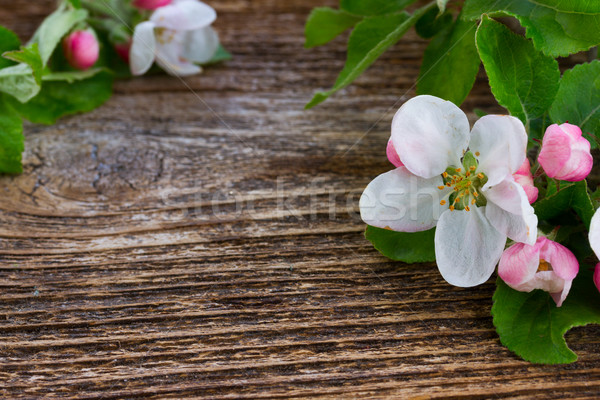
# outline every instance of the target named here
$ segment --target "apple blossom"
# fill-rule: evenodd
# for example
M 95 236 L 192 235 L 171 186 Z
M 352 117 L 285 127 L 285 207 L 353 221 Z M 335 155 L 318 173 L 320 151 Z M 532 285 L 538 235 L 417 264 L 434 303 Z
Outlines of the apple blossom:
M 98 41 L 94 33 L 88 30 L 79 30 L 71 33 L 64 38 L 63 43 L 63 52 L 69 64 L 74 68 L 81 70 L 86 70 L 95 64 L 99 56 L 99 46 Z
M 398 154 L 391 140 L 391 138 L 388 142 L 386 150 L 386 154 L 390 163 L 392 163 L 395 167 L 399 167 L 403 166 L 403 164 L 400 159 Z
M 590 224 L 589 237 L 588 235 L 590 246 L 598 258 L 600 258 L 600 212 L 596 211 L 593 216 Z M 598 263 L 595 268 L 594 275 L 593 279 L 595 284 L 600 292 L 600 263 Z
M 537 236 L 537 219 L 523 189 L 512 176 L 524 162 L 527 138 L 523 124 L 516 118 L 509 116 L 488 115 L 478 120 L 470 131 L 467 116 L 454 103 L 423 94 L 408 101 L 397 111 L 392 123 L 391 141 L 403 166 L 378 176 L 367 186 L 360 199 L 361 219 L 373 226 L 406 232 L 424 231 L 437 226 L 434 240 L 437 265 L 444 279 L 455 286 L 469 287 L 483 283 L 490 277 L 503 252 L 507 237 L 519 242 L 534 244 Z
M 132 4 L 136 7 L 142 9 L 148 10 L 152 10 L 168 5 L 173 1 L 171 0 L 134 0 Z
M 567 296 L 573 281 L 579 270 L 579 264 L 573 253 L 562 245 L 544 237 L 539 237 L 534 245 L 530 245 L 523 243 L 516 243 L 504 251 L 500 260 L 498 268 L 498 274 L 509 286 L 518 291 L 529 292 L 535 289 L 541 289 L 550 293 L 559 308 Z
M 527 196 L 529 203 L 532 204 L 537 200 L 539 191 L 537 187 L 534 186 L 533 180 L 533 176 L 530 171 L 530 164 L 528 159 L 526 159 L 521 166 L 513 175 L 516 182 L 522 186 Z
M 551 125 L 547 128 L 542 141 L 542 146 L 538 157 L 538 161 L 546 173 L 549 177 L 572 182 L 584 180 L 592 169 L 593 159 L 590 153 L 590 145 L 589 141 L 582 137 L 582 131 L 578 126 L 566 123 L 559 125 L 555 124 Z
M 154 61 L 168 73 L 172 75 L 183 76 L 195 74 L 202 71 L 201 67 L 194 63 L 207 63 L 217 51 L 219 44 L 218 34 L 209 26 L 216 18 L 216 13 L 213 8 L 197 0 L 173 0 L 172 4 L 161 7 L 155 10 L 148 21 L 142 22 L 135 27 L 130 52 L 130 68 L 133 75 L 141 75 L 148 71 Z

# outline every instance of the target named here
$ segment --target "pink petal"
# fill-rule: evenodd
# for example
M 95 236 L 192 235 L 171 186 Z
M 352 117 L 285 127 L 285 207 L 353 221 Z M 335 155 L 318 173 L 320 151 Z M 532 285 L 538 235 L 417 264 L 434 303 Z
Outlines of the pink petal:
M 71 66 L 76 69 L 85 70 L 94 65 L 98 59 L 99 55 L 99 45 L 95 35 L 91 32 L 86 30 L 74 31 L 63 40 L 63 46 L 64 54 Z
M 581 130 L 577 126 L 569 124 L 564 124 L 560 125 L 554 124 L 547 128 L 543 139 L 542 146 L 538 159 L 541 166 L 549 177 L 573 182 L 583 180 L 591 171 L 593 164 L 593 159 L 590 153 L 590 144 L 586 139 L 581 136 Z
M 500 260 L 498 267 L 498 275 L 510 286 L 515 288 L 532 279 L 538 269 L 539 263 L 539 250 L 542 245 L 538 242 L 543 238 L 539 238 L 537 243 L 533 246 L 522 243 L 516 243 L 504 251 Z
M 598 263 L 595 268 L 594 274 L 593 276 L 593 280 L 598 290 L 600 291 L 600 263 Z
M 391 140 L 391 138 L 388 142 L 386 149 L 386 153 L 389 161 L 396 167 L 399 167 L 404 166 Z
M 152 10 L 165 6 L 171 3 L 173 1 L 171 0 L 134 0 L 132 4 L 136 7 L 141 9 Z
M 554 273 L 559 277 L 565 280 L 573 280 L 579 271 L 579 264 L 575 256 L 568 248 L 560 244 L 542 237 L 544 243 L 540 250 L 540 258 L 545 260 L 551 264 Z
M 515 181 L 522 186 L 527 196 L 529 203 L 533 204 L 537 199 L 539 192 L 538 188 L 534 186 L 533 176 L 530 171 L 530 164 L 528 159 L 525 160 L 519 169 L 513 175 Z

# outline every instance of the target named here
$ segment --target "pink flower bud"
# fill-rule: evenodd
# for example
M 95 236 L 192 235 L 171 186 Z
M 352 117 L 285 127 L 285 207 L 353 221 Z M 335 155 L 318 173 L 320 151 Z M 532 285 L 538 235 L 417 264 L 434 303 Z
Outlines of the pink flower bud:
M 98 60 L 99 54 L 99 44 L 94 34 L 87 30 L 81 30 L 70 33 L 63 41 L 63 51 L 67 60 L 72 67 L 81 70 L 85 70 L 91 67 Z
M 516 243 L 505 250 L 501 257 L 498 267 L 498 274 L 509 286 L 518 291 L 529 292 L 535 289 L 541 289 L 549 292 L 559 308 L 567 296 L 573 280 L 579 271 L 579 263 L 571 251 L 565 247 L 544 237 L 539 237 L 533 246 L 522 243 Z
M 600 291 L 600 263 L 598 263 L 595 268 L 594 274 L 593 276 L 593 280 L 595 284 L 599 291 Z
M 530 171 L 530 164 L 528 159 L 525 159 L 524 163 L 521 166 L 513 175 L 516 182 L 522 186 L 527 196 L 529 203 L 532 204 L 537 200 L 539 190 L 534 185 L 533 181 L 533 177 Z
M 133 5 L 138 8 L 148 10 L 154 10 L 161 7 L 168 5 L 173 1 L 171 0 L 134 0 Z
M 580 181 L 586 178 L 591 171 L 593 163 L 593 159 L 590 153 L 590 144 L 586 139 L 582 137 L 582 131 L 578 126 L 565 123 L 561 125 L 553 124 L 548 127 L 543 138 L 541 151 L 538 157 L 538 161 L 546 173 L 549 177 L 572 182 Z
M 387 145 L 386 152 L 389 161 L 396 167 L 400 167 L 404 166 L 390 138 Z
M 128 42 L 122 43 L 118 43 L 114 44 L 114 47 L 116 52 L 122 60 L 128 64 L 129 64 L 129 57 L 131 45 L 132 44 L 131 40 Z

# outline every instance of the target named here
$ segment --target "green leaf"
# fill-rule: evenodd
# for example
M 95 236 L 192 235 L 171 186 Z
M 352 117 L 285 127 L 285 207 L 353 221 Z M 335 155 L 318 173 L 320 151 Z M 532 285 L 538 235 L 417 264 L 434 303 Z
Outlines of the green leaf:
M 437 8 L 431 8 L 415 23 L 415 30 L 419 36 L 428 39 L 433 37 L 445 29 L 449 29 L 453 22 L 453 18 L 450 12 L 441 14 Z
M 417 10 L 411 17 L 408 13 L 403 13 L 381 16 L 369 17 L 358 23 L 352 32 L 349 39 L 346 64 L 338 77 L 332 89 L 326 92 L 318 92 L 304 108 L 310 108 L 322 102 L 335 92 L 347 86 L 359 76 L 391 46 L 396 43 L 417 20 L 427 11 L 428 7 Z
M 1 69 L 0 70 L 0 91 L 9 94 L 13 96 L 21 102 L 26 102 L 39 93 L 40 87 L 36 81 L 34 74 L 34 72 L 29 65 L 23 64 L 18 64 L 13 66 Z
M 474 84 L 479 68 L 480 61 L 475 44 L 475 22 L 467 21 L 457 18 L 453 26 L 443 31 L 432 40 L 425 51 L 417 84 L 416 94 L 430 94 L 454 102 L 458 107 L 464 101 Z
M 516 17 L 526 29 L 526 36 L 532 39 L 535 47 L 546 54 L 554 57 L 567 55 L 586 50 L 600 43 L 600 14 L 597 10 L 598 2 L 587 1 L 535 0 L 466 0 L 463 10 L 466 19 L 479 19 L 482 14 L 497 15 L 510 15 Z
M 72 6 L 77 9 L 81 8 L 81 1 L 79 0 L 67 0 L 71 5 Z
M 305 28 L 305 48 L 310 48 L 322 45 L 330 41 L 339 35 L 359 22 L 362 18 L 348 13 L 342 10 L 337 10 L 327 7 L 320 7 L 313 9 L 307 20 Z
M 576 212 L 588 228 L 592 217 L 595 211 L 595 208 L 589 196 L 586 181 L 584 180 L 575 183 L 565 182 L 560 182 L 560 190 L 556 191 L 552 185 L 548 185 L 548 193 L 544 198 L 535 202 L 534 207 L 535 213 L 540 221 L 553 219 L 563 214 L 571 208 Z
M 32 38 L 32 42 L 37 42 L 39 46 L 39 51 L 44 65 L 46 65 L 54 50 L 64 36 L 78 23 L 83 21 L 87 18 L 88 14 L 87 10 L 83 9 L 71 9 L 61 6 L 53 13 L 46 18 L 37 30 Z
M 113 74 L 103 70 L 99 72 L 91 78 L 74 81 L 44 81 L 43 88 L 39 95 L 38 95 L 25 104 L 21 104 L 11 100 L 11 105 L 25 118 L 36 123 L 51 124 L 55 123 L 57 119 L 65 115 L 90 111 L 98 107 L 110 98 L 112 91 Z
M 435 261 L 435 253 L 434 244 L 435 228 L 426 231 L 413 233 L 398 232 L 371 226 L 367 226 L 365 236 L 381 254 L 391 259 L 408 263 L 425 262 L 431 262 Z
M 578 125 L 584 133 L 591 133 L 596 136 L 600 136 L 600 61 L 595 60 L 590 63 L 577 65 L 573 68 L 564 72 L 555 101 L 550 109 L 550 116 L 553 122 L 560 123 L 568 121 L 572 124 Z M 597 140 L 591 140 L 592 144 Z
M 69 83 L 72 83 L 76 81 L 88 79 L 101 72 L 106 70 L 103 68 L 91 68 L 86 70 L 80 71 L 71 71 L 55 72 L 51 72 L 43 76 L 42 79 L 44 81 L 65 81 Z
M 388 14 L 400 11 L 417 0 L 340 0 L 340 7 L 341 9 L 353 14 L 363 16 L 372 16 Z
M 38 43 L 33 43 L 28 46 L 23 47 L 19 50 L 11 51 L 3 53 L 2 56 L 7 59 L 17 62 L 26 64 L 30 66 L 33 72 L 33 75 L 37 84 L 41 86 L 41 78 L 43 71 L 43 66 L 38 47 Z
M 6 103 L 3 95 L 0 93 L 0 173 L 22 173 L 21 159 L 24 148 L 23 124 L 21 119 Z
M 561 307 L 556 307 L 549 294 L 540 290 L 535 290 L 531 293 L 521 292 L 512 289 L 499 278 L 497 280 L 497 288 L 493 297 L 494 303 L 492 308 L 493 322 L 500 337 L 502 344 L 525 360 L 536 363 L 551 364 L 571 363 L 577 360 L 577 355 L 568 348 L 563 335 L 573 327 L 586 325 L 592 323 L 600 323 L 600 294 L 593 283 L 592 275 L 588 267 L 582 266 L 578 275 L 575 280 L 568 296 Z
M 20 45 L 20 41 L 16 34 L 10 30 L 1 26 L 0 27 L 0 54 L 5 52 L 19 49 Z M 9 60 L 0 58 L 0 69 L 11 66 L 15 65 L 15 63 Z
M 491 90 L 499 104 L 508 109 L 512 115 L 517 116 L 525 125 L 531 119 L 541 116 L 551 105 L 558 89 L 560 74 L 556 60 L 535 50 L 531 42 L 511 31 L 504 25 L 484 16 L 477 31 L 476 38 L 477 48 L 489 79 Z

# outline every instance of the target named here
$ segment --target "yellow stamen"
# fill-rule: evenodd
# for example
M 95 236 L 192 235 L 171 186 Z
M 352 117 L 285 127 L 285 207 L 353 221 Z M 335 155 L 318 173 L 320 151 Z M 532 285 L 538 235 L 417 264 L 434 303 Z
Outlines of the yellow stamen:
M 448 177 L 448 173 L 444 171 L 442 174 L 443 178 L 447 178 Z
M 441 200 L 440 203 L 440 205 L 445 205 L 446 203 L 446 201 L 445 200 Z
M 540 259 L 539 265 L 538 267 L 538 271 L 551 271 L 552 269 L 550 263 L 543 259 Z
M 471 166 L 469 167 L 470 171 L 474 172 L 476 170 L 476 166 Z
M 468 170 L 465 175 L 468 177 L 472 176 L 471 175 L 471 174 Z
M 461 172 L 462 169 L 461 168 L 457 168 L 456 170 L 457 172 Z
M 443 186 L 438 186 L 439 191 L 440 190 L 442 190 L 446 187 L 442 185 Z
M 450 211 L 454 211 L 455 208 L 454 205 L 450 205 L 449 207 Z
M 480 196 L 479 195 L 477 192 L 473 192 L 473 196 L 476 197 Z
M 471 211 L 470 210 L 469 206 L 465 206 L 465 210 L 467 211 Z
M 479 157 L 480 156 L 480 152 L 475 152 L 475 156 Z
M 478 173 L 477 176 L 479 179 L 483 179 L 484 177 L 483 173 Z

